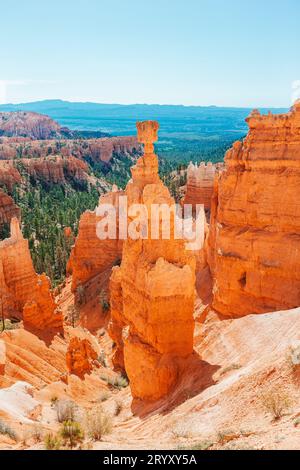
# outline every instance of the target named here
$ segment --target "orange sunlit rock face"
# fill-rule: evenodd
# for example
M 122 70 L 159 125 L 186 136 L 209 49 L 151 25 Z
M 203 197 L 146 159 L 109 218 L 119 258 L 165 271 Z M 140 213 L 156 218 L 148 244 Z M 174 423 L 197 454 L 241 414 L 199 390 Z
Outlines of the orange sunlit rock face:
M 77 288 L 91 280 L 96 276 L 111 268 L 120 259 L 122 252 L 122 240 L 116 239 L 111 239 L 101 240 L 97 235 L 97 223 L 102 219 L 96 214 L 96 211 L 87 211 L 83 213 L 80 219 L 78 235 L 76 239 L 75 244 L 72 250 L 67 269 L 68 273 L 72 274 L 72 289 L 74 293 Z M 112 204 L 118 211 L 119 197 L 125 193 L 122 191 L 115 190 L 100 197 L 99 201 L 99 205 L 104 204 Z
M 218 172 L 222 170 L 223 164 L 219 163 L 215 164 L 202 162 L 198 165 L 196 164 L 190 163 L 187 169 L 187 178 L 186 193 L 184 199 L 184 204 L 192 204 L 195 209 L 196 204 L 203 204 L 205 209 L 210 209 L 215 177 Z
M 91 343 L 88 339 L 75 336 L 70 339 L 66 356 L 66 362 L 67 368 L 70 373 L 78 376 L 83 379 L 85 374 L 89 374 L 93 368 L 93 361 L 97 359 L 98 357 L 97 351 L 93 347 Z
M 145 400 L 154 401 L 170 392 L 179 377 L 179 363 L 182 358 L 187 358 L 192 354 L 194 323 L 193 316 L 195 276 L 195 259 L 193 254 L 185 249 L 184 240 L 175 239 L 172 229 L 170 239 L 140 239 L 136 240 L 129 238 L 124 242 L 121 267 L 114 267 L 110 285 L 111 307 L 111 316 L 110 333 L 116 344 L 114 363 L 117 368 L 122 368 L 123 363 L 130 382 L 133 397 Z M 134 203 L 144 204 L 147 208 L 154 203 L 164 203 L 169 206 L 175 202 L 158 176 L 158 158 L 153 152 L 153 142 L 157 140 L 158 123 L 151 121 L 137 124 L 139 142 L 144 143 L 145 153 L 132 169 L 132 179 L 128 184 L 126 190 L 129 206 Z M 151 233 L 150 221 L 148 217 L 148 232 Z M 133 219 L 129 215 L 128 222 Z
M 26 136 L 35 139 L 47 139 L 60 134 L 60 125 L 47 116 L 33 112 L 27 112 L 20 111 L 16 112 L 6 112 L 0 113 L 0 129 L 3 135 L 19 137 Z
M 10 191 L 14 190 L 13 189 L 14 185 L 20 183 L 22 179 L 20 174 L 19 172 L 14 166 L 13 162 L 8 160 L 9 161 L 1 161 L 0 159 L 0 185 L 5 187 Z
M 18 158 L 18 159 L 37 158 L 35 159 L 45 158 L 52 156 L 60 155 L 66 158 L 73 157 L 84 160 L 87 159 L 97 162 L 102 162 L 108 164 L 111 160 L 114 154 L 122 155 L 129 158 L 133 158 L 140 153 L 140 146 L 135 137 L 129 136 L 122 136 L 118 137 L 109 137 L 79 140 L 81 139 L 62 139 L 32 140 L 28 138 L 4 137 L 0 137 L 0 161 L 7 161 Z
M 68 180 L 81 181 L 88 181 L 88 165 L 83 161 L 71 156 L 66 157 L 56 156 L 49 156 L 51 157 L 39 158 L 22 159 L 22 164 L 25 168 L 30 176 L 32 176 L 35 180 L 53 184 L 54 183 L 64 183 Z
M 44 275 L 37 275 L 34 269 L 28 245 L 28 241 L 24 239 L 20 229 L 18 219 L 13 218 L 11 222 L 11 237 L 1 242 L 0 243 L 0 283 L 1 297 L 5 317 L 23 319 L 25 328 L 43 338 L 51 333 L 62 331 L 63 323 L 62 315 L 56 312 L 56 305 L 50 291 L 50 280 Z
M 13 200 L 10 196 L 0 189 L 0 227 L 5 224 L 10 224 L 10 222 L 13 217 L 20 218 L 20 210 L 16 205 Z
M 24 328 L 34 333 L 41 338 L 54 335 L 54 334 L 63 332 L 63 321 L 62 314 L 58 309 L 50 290 L 50 279 L 44 274 L 37 276 L 35 284 L 33 287 L 32 296 L 32 300 L 26 303 L 23 310 L 23 320 Z
M 243 142 L 236 142 L 226 155 L 226 168 L 216 184 L 212 212 L 208 249 L 211 269 L 214 276 L 214 293 L 213 308 L 225 315 L 240 316 L 253 313 L 260 313 L 300 306 L 300 206 L 298 194 L 300 185 L 300 105 L 298 101 L 288 114 L 262 116 L 258 111 L 253 111 L 247 120 L 250 131 Z

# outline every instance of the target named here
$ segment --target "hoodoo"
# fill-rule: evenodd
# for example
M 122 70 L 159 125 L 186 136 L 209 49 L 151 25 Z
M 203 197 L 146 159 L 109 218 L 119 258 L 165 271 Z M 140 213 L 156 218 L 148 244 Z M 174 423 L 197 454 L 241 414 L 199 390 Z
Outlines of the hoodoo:
M 243 142 L 237 141 L 227 153 L 225 158 L 226 168 L 216 184 L 213 202 L 208 249 L 211 270 L 214 278 L 214 294 L 213 307 L 224 315 L 235 316 L 289 309 L 300 306 L 300 205 L 298 195 L 300 184 L 300 102 L 297 102 L 289 113 L 277 115 L 262 115 L 256 110 L 246 119 L 250 130 Z
M 0 188 L 0 228 L 6 224 L 10 224 L 10 222 L 13 217 L 20 218 L 20 210 L 16 205 L 11 197 L 2 190 Z
M 28 245 L 28 241 L 24 239 L 17 218 L 12 218 L 11 223 L 11 237 L 1 242 L 0 243 L 0 283 L 2 307 L 4 312 L 4 316 L 8 318 L 18 318 L 24 320 L 24 327 L 30 331 L 32 331 L 40 337 L 63 330 L 63 323 L 62 314 L 56 312 L 56 305 L 51 294 L 49 279 L 44 275 L 37 275 L 34 269 Z
M 211 201 L 213 192 L 214 182 L 215 176 L 221 171 L 223 167 L 222 163 L 213 164 L 210 162 L 206 163 L 202 162 L 198 165 L 191 162 L 187 169 L 187 179 L 186 192 L 184 200 L 184 204 L 192 204 L 195 208 L 196 204 L 203 204 L 205 209 L 208 210 L 211 208 Z
M 113 266 L 120 259 L 122 252 L 122 241 L 117 239 L 112 239 L 100 240 L 97 234 L 97 224 L 101 219 L 97 214 L 97 210 L 92 211 L 85 211 L 80 218 L 79 228 L 79 232 L 72 250 L 67 269 L 70 274 L 72 273 L 72 289 L 75 293 L 77 288 L 85 284 L 96 276 L 103 274 Z M 119 197 L 125 193 L 115 187 L 112 191 L 101 196 L 99 200 L 99 205 L 104 204 L 112 204 L 118 211 Z
M 177 382 L 183 362 L 193 353 L 193 343 L 194 321 L 193 317 L 195 276 L 195 259 L 193 253 L 186 250 L 184 240 L 175 239 L 171 222 L 170 239 L 155 239 L 139 237 L 135 239 L 129 237 L 124 241 L 121 267 L 114 267 L 111 279 L 111 316 L 110 333 L 116 344 L 114 363 L 120 369 L 124 359 L 124 366 L 129 379 L 133 397 L 145 400 L 154 401 L 166 395 Z M 174 201 L 160 179 L 158 173 L 158 159 L 154 152 L 153 142 L 157 140 L 158 123 L 151 121 L 137 123 L 138 141 L 144 143 L 145 152 L 132 169 L 132 180 L 127 184 L 126 192 L 129 207 L 133 204 L 142 204 L 148 208 L 155 204 L 173 205 Z M 151 234 L 151 223 L 148 212 L 148 234 Z M 128 222 L 133 221 L 129 215 Z

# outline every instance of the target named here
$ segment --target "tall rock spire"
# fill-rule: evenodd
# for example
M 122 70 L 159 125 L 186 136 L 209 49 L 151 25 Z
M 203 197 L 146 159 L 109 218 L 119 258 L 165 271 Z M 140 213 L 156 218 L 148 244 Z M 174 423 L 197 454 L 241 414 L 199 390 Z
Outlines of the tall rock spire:
M 117 369 L 124 367 L 129 379 L 133 397 L 151 401 L 156 400 L 168 394 L 175 385 L 180 375 L 182 363 L 193 353 L 195 264 L 193 252 L 186 251 L 184 240 L 175 238 L 173 229 L 171 229 L 170 238 L 164 239 L 140 238 L 136 240 L 129 238 L 124 242 L 121 267 L 114 267 L 111 279 L 111 316 L 110 333 L 116 344 L 114 363 Z M 127 184 L 126 193 L 129 204 L 144 204 L 149 208 L 154 204 L 163 204 L 170 208 L 175 202 L 158 176 L 158 160 L 154 152 L 153 144 L 157 139 L 158 123 L 151 121 L 137 123 L 138 140 L 145 144 L 145 152 L 132 169 L 132 180 Z M 148 217 L 148 234 L 151 233 L 151 222 Z

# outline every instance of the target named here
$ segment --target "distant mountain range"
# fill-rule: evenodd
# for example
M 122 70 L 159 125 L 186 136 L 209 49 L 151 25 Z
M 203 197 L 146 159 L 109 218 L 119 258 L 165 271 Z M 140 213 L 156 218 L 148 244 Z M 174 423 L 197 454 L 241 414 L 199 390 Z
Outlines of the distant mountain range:
M 131 135 L 136 133 L 135 121 L 150 119 L 160 121 L 160 139 L 165 138 L 189 140 L 208 138 L 218 138 L 222 136 L 228 138 L 238 138 L 247 132 L 247 126 L 244 120 L 251 113 L 251 108 L 242 108 L 207 106 L 203 107 L 199 106 L 134 104 L 130 105 L 71 102 L 60 100 L 47 100 L 29 103 L 0 105 L 0 111 L 30 111 L 45 114 L 58 121 L 61 126 L 65 126 L 71 129 L 91 131 L 99 130 L 114 135 Z M 286 108 L 278 109 L 270 109 L 273 113 L 287 112 Z M 260 108 L 261 113 L 266 113 L 269 109 Z

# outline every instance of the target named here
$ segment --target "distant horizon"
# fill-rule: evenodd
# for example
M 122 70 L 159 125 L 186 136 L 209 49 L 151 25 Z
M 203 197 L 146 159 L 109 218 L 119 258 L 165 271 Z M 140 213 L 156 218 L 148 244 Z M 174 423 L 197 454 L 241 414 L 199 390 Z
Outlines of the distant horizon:
M 72 100 L 60 98 L 47 98 L 43 99 L 39 99 L 31 101 L 9 102 L 0 104 L 0 109 L 11 106 L 13 107 L 20 106 L 42 103 L 60 103 L 81 104 L 86 105 L 90 104 L 94 105 L 113 106 L 119 106 L 123 107 L 130 106 L 145 106 L 170 107 L 199 108 L 223 108 L 246 109 L 278 109 L 282 110 L 291 108 L 292 104 L 285 106 L 252 105 L 238 106 L 209 104 L 194 104 L 172 103 L 162 103 L 132 102 L 128 103 L 112 102 L 84 101 L 86 100 Z

